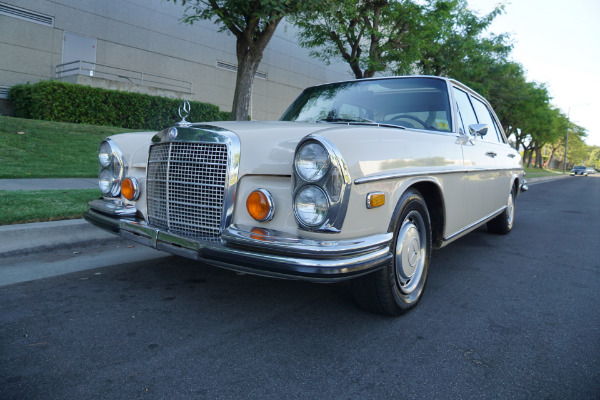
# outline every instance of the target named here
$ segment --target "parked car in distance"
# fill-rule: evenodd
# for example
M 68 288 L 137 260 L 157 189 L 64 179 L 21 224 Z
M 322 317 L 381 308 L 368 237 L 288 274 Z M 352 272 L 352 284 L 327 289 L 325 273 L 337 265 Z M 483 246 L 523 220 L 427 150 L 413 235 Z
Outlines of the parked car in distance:
M 570 173 L 571 176 L 580 175 L 584 176 L 588 176 L 588 172 L 586 167 L 584 166 L 577 166 L 573 167 Z
M 596 172 L 596 170 L 594 168 L 590 167 L 589 166 L 586 170 L 589 176 L 589 174 L 595 174 Z
M 90 202 L 84 219 L 115 234 L 158 249 L 220 267 L 264 276 L 333 283 L 347 278 L 357 303 L 369 311 L 397 316 L 414 307 L 421 299 L 427 280 L 432 249 L 440 248 L 485 224 L 490 232 L 506 234 L 514 227 L 516 200 L 524 183 L 520 154 L 509 146 L 498 119 L 487 100 L 458 81 L 447 78 L 415 76 L 356 80 L 315 86 L 304 90 L 278 121 L 187 123 L 180 107 L 181 122 L 162 131 L 114 135 L 101 142 L 99 184 L 104 197 Z

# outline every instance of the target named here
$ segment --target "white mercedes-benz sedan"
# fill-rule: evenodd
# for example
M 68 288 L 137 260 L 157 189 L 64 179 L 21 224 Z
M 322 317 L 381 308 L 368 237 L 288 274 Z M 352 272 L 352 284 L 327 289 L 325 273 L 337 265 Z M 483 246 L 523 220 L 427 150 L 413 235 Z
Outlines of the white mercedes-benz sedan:
M 160 132 L 127 133 L 111 136 L 101 143 L 99 184 L 104 196 L 90 203 L 84 219 L 115 234 L 158 249 L 228 269 L 272 277 L 328 282 L 350 279 L 353 293 L 359 305 L 376 313 L 399 315 L 417 305 L 425 289 L 432 249 L 440 248 L 486 223 L 489 232 L 507 234 L 514 226 L 515 202 L 524 182 L 520 154 L 510 147 L 497 117 L 485 98 L 455 80 L 428 76 L 410 76 L 356 80 L 321 85 L 305 89 L 277 122 L 181 122 Z

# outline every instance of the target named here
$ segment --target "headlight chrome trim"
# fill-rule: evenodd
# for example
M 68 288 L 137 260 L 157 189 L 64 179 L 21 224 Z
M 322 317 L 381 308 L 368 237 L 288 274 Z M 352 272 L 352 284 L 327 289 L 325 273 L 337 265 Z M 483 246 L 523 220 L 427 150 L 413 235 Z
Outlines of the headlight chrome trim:
M 293 204 L 296 221 L 300 229 L 314 232 L 335 233 L 341 232 L 347 209 L 352 181 L 346 164 L 337 147 L 328 139 L 320 135 L 312 134 L 305 137 L 298 143 L 294 157 L 293 176 Z M 312 226 L 305 223 L 299 218 L 296 208 L 296 201 L 297 195 L 308 185 L 314 185 L 320 188 L 325 194 L 329 203 L 329 208 L 324 222 L 316 226 Z M 296 157 L 299 151 L 306 143 L 311 141 L 317 143 L 323 147 L 329 155 L 329 165 L 327 171 L 320 179 L 313 181 L 306 181 L 298 172 L 296 162 Z M 338 174 L 341 179 L 341 185 L 339 185 L 339 193 L 332 194 L 328 192 L 328 182 L 333 174 Z
M 127 173 L 128 167 L 122 152 L 114 140 L 107 138 L 101 142 L 99 149 L 99 186 L 103 196 L 117 198 L 121 193 L 121 185 L 123 180 Z M 110 184 L 110 187 L 103 189 L 103 185 L 101 183 L 102 179 L 101 179 L 104 172 L 110 173 L 113 180 Z M 102 162 L 101 152 L 102 148 L 106 143 L 110 149 L 110 155 L 106 158 L 106 162 Z

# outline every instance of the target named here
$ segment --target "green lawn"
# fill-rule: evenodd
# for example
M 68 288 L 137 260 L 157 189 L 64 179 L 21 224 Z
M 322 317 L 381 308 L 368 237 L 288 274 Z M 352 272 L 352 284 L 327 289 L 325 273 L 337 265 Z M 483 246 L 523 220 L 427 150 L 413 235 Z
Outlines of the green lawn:
M 106 137 L 118 133 L 132 131 L 121 128 L 32 120 L 0 116 L 0 179 L 31 178 L 53 178 L 98 177 L 98 150 L 100 142 Z M 87 208 L 87 202 L 101 196 L 99 189 L 83 190 L 0 191 L 0 225 L 81 218 L 83 213 Z
M 546 176 L 555 175 L 562 175 L 562 170 L 558 171 L 558 170 L 543 169 L 537 168 L 529 167 L 524 169 L 527 174 L 525 178 L 529 177 L 530 178 Z
M 98 161 L 97 154 L 100 142 L 106 137 L 117 133 L 132 131 L 122 128 L 97 126 L 24 119 L 0 116 L 0 179 L 29 178 L 96 177 L 98 173 Z
M 87 202 L 100 197 L 101 193 L 99 189 L 87 189 L 83 190 L 54 190 L 32 191 L 0 191 L 0 225 L 17 224 L 22 223 L 46 221 L 73 219 L 82 217 L 83 212 L 87 210 Z

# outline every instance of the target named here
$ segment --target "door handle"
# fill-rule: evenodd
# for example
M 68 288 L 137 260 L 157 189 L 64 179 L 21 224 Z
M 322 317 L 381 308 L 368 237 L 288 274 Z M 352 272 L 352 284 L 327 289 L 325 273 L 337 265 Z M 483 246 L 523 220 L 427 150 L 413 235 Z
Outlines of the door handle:
M 513 153 L 507 155 L 509 156 L 507 157 L 514 158 L 516 157 L 515 154 L 511 154 Z
M 489 157 L 494 158 L 497 156 L 497 153 L 493 152 L 489 151 L 491 152 L 486 152 L 485 155 Z

